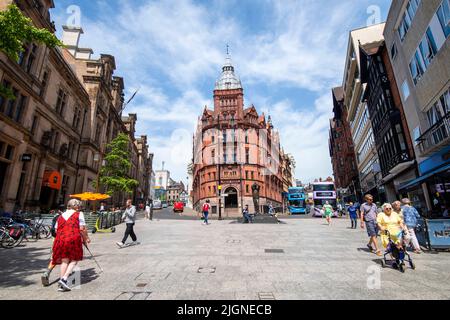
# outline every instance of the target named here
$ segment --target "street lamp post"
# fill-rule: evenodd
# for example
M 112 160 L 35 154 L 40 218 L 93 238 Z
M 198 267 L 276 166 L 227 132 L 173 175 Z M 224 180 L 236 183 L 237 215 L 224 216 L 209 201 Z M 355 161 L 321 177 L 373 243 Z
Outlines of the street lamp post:
M 219 157 L 218 162 L 218 182 L 219 206 L 219 220 L 222 220 L 222 195 L 221 188 L 222 190 L 221 181 L 221 159 L 220 150 L 222 147 L 222 143 L 220 137 L 223 136 L 222 133 L 220 119 L 220 114 L 218 114 L 217 118 L 219 131 L 218 138 L 218 153 Z

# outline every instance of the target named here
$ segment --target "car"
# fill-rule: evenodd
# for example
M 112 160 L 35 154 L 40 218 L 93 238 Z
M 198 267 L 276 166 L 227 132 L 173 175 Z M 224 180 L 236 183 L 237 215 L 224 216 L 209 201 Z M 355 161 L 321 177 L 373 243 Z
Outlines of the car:
M 168 203 L 165 201 L 163 201 L 162 204 L 162 208 L 168 208 Z
M 176 212 L 183 212 L 184 210 L 184 204 L 181 202 L 175 202 L 173 207 L 173 211 Z
M 153 203 L 153 209 L 162 209 L 162 202 L 159 200 L 154 200 Z

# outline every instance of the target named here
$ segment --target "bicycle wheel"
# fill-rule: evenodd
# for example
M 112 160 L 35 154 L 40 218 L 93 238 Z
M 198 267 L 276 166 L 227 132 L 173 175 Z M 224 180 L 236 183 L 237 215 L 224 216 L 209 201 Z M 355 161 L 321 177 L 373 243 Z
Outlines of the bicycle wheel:
M 45 226 L 41 225 L 39 228 L 39 238 L 42 239 L 49 239 L 51 236 L 51 230 L 50 226 Z
M 1 241 L 1 246 L 6 249 L 10 249 L 16 247 L 22 243 L 24 237 L 24 233 L 22 232 L 19 238 L 15 239 L 12 237 L 7 233 L 3 233 Z
M 38 233 L 34 228 L 27 225 L 26 225 L 24 229 L 24 239 L 28 242 L 36 242 L 38 239 L 39 234 Z
M 8 235 L 4 233 L 2 233 L 0 237 L 0 245 L 2 248 L 9 249 L 13 248 L 14 239 L 13 239 Z

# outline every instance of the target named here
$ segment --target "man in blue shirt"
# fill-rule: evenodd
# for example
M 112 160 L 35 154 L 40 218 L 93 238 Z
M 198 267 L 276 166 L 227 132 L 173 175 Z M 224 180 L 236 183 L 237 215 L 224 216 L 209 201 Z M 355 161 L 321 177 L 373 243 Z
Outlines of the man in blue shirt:
M 414 253 L 419 254 L 421 253 L 420 245 L 419 244 L 417 238 L 415 234 L 415 228 L 417 227 L 420 216 L 417 210 L 411 205 L 411 201 L 406 198 L 402 200 L 403 206 L 402 208 L 403 212 L 403 216 L 404 222 L 408 229 L 409 233 L 409 239 L 405 239 L 408 244 L 412 243 L 414 249 Z
M 351 220 L 351 227 L 352 229 L 356 229 L 357 227 L 357 222 L 358 212 L 357 214 L 358 209 L 356 208 L 352 202 L 350 202 L 347 210 L 349 214 L 349 216 Z

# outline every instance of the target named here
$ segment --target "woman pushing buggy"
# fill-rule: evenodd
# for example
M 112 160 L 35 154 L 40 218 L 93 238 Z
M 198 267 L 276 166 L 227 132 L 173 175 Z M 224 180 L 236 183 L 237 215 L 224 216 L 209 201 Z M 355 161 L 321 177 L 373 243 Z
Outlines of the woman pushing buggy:
M 415 266 L 409 254 L 406 249 L 406 243 L 409 236 L 409 232 L 407 227 L 404 223 L 402 217 L 393 211 L 392 205 L 387 203 L 382 206 L 382 212 L 377 217 L 377 224 L 381 234 L 382 245 L 386 249 L 381 263 L 384 268 L 389 262 L 393 268 L 398 269 L 403 273 L 405 270 L 405 261 L 408 262 L 411 268 L 415 270 Z M 391 260 L 385 257 L 390 254 Z

